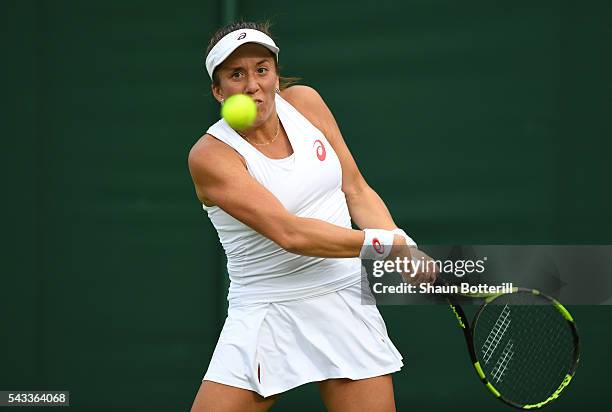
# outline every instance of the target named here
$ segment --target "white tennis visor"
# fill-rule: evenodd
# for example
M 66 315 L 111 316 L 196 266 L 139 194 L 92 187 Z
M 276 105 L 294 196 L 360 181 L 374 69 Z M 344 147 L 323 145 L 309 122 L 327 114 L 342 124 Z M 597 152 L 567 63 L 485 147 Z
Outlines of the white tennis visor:
M 206 58 L 206 68 L 211 80 L 215 68 L 221 64 L 230 54 L 240 46 L 246 43 L 255 43 L 264 46 L 274 53 L 278 62 L 278 57 L 279 49 L 271 38 L 263 32 L 252 29 L 239 29 L 226 35 L 211 49 Z

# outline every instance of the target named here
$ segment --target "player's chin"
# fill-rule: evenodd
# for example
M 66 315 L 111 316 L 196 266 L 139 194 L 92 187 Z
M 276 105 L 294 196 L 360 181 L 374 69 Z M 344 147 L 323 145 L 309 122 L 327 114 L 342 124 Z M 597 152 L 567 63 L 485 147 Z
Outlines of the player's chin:
M 274 115 L 273 108 L 265 102 L 262 102 L 261 105 L 257 105 L 257 113 L 256 122 L 263 123 L 267 120 Z
M 265 122 L 265 121 L 269 116 L 266 109 L 263 107 L 258 107 L 256 119 L 256 122 L 260 123 L 260 124 Z

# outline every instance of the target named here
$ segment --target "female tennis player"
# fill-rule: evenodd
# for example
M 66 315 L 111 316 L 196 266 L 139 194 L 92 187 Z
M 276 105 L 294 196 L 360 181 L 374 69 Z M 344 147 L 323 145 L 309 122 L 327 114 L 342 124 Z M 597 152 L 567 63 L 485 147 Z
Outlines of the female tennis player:
M 267 411 L 282 392 L 309 382 L 318 382 L 323 402 L 330 411 L 388 412 L 396 410 L 391 375 L 403 366 L 402 357 L 388 337 L 385 324 L 376 306 L 361 304 L 361 259 L 379 259 L 394 255 L 412 257 L 420 253 L 411 238 L 396 226 L 381 198 L 366 183 L 345 143 L 332 114 L 318 93 L 306 85 L 281 88 L 278 65 L 279 48 L 270 36 L 266 25 L 240 22 L 221 29 L 212 38 L 207 51 L 206 68 L 211 79 L 213 96 L 220 103 L 234 94 L 243 93 L 253 98 L 257 106 L 257 117 L 250 129 L 235 131 L 222 119 L 210 127 L 191 149 L 188 161 L 197 196 L 217 231 L 227 257 L 230 280 L 228 315 L 206 373 L 192 407 L 193 412 L 222 411 Z M 414 278 L 416 282 L 433 281 L 436 273 L 420 272 Z M 351 219 L 360 228 L 365 230 L 352 230 Z

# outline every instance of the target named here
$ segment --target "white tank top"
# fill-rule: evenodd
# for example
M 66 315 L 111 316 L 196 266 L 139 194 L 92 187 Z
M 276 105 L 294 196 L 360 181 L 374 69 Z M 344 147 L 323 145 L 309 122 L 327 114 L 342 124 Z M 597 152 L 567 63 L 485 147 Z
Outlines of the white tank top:
M 240 136 L 222 119 L 208 129 L 207 133 L 231 146 L 245 159 L 249 173 L 261 184 L 274 194 L 289 212 L 300 217 L 316 218 L 346 228 L 351 228 L 350 216 L 344 194 L 341 189 L 342 173 L 339 159 L 322 132 L 315 127 L 290 104 L 277 94 L 275 99 L 276 109 L 294 151 L 291 156 L 281 159 L 270 159 Z M 217 206 L 208 207 L 203 205 L 218 235 L 227 257 L 227 268 L 230 279 L 228 298 L 230 305 L 238 305 L 300 299 L 332 292 L 360 282 L 361 264 L 359 258 L 326 258 L 302 256 L 288 252 L 272 241 L 231 216 Z

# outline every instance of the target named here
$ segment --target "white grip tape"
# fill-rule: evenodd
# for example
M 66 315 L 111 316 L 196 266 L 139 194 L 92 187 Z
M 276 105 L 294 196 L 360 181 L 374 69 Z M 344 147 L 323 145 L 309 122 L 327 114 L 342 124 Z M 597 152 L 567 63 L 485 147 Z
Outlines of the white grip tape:
M 359 256 L 361 259 L 374 260 L 381 260 L 386 258 L 391 251 L 395 234 L 391 231 L 378 229 L 364 229 L 365 236 L 363 245 Z
M 403 236 L 405 239 L 408 246 L 411 246 L 418 247 L 418 246 L 414 240 L 409 236 L 407 235 L 405 231 L 399 228 L 397 228 L 393 230 L 392 233 Z

